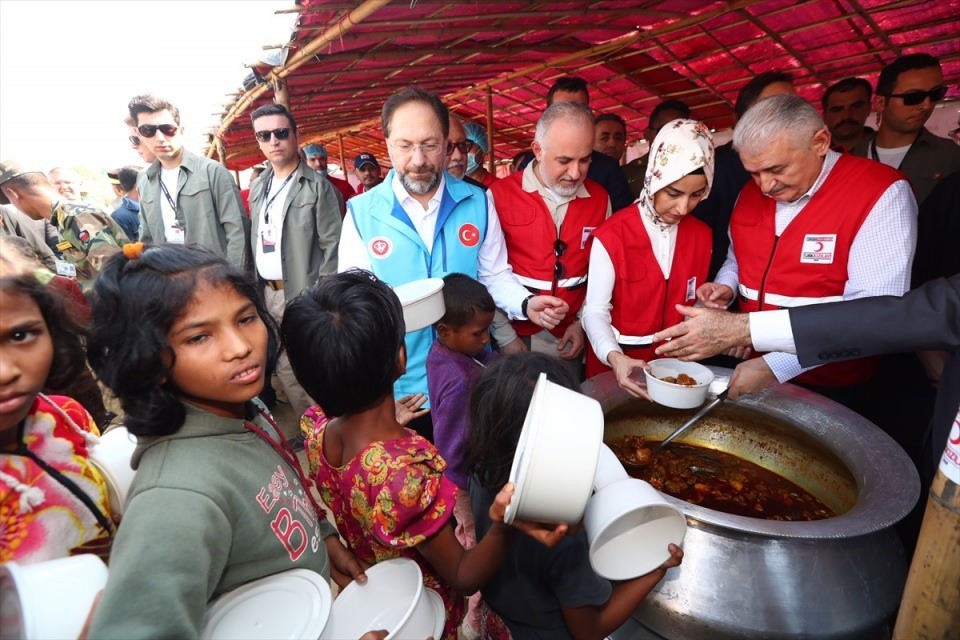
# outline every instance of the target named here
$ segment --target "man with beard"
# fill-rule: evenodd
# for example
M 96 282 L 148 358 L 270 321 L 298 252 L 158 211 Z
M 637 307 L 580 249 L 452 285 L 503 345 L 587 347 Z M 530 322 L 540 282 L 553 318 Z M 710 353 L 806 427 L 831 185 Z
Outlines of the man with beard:
M 538 326 L 553 330 L 563 319 L 569 308 L 563 300 L 549 295 L 531 295 L 513 273 L 509 265 L 503 234 L 493 202 L 482 190 L 457 179 L 444 171 L 449 150 L 450 117 L 447 109 L 435 94 L 409 87 L 390 96 L 382 110 L 382 128 L 393 168 L 382 183 L 350 200 L 340 239 L 338 270 L 366 269 L 394 287 L 422 278 L 441 278 L 449 273 L 461 272 L 485 284 L 497 304 L 513 319 L 529 319 Z M 396 397 L 427 392 L 426 359 L 435 334 L 432 327 L 406 334 L 406 371 L 395 384 Z M 432 422 L 427 415 L 409 424 L 423 435 L 432 435 Z
M 872 88 L 867 80 L 855 77 L 848 77 L 828 87 L 821 100 L 824 121 L 831 134 L 834 148 L 839 151 L 850 151 L 875 132 L 872 128 L 864 126 L 871 109 Z
M 500 345 L 510 345 L 518 335 L 528 348 L 567 360 L 575 374 L 582 378 L 582 358 L 585 341 L 584 332 L 576 316 L 585 301 L 592 232 L 610 216 L 611 206 L 607 192 L 597 183 L 586 177 L 594 150 L 594 118 L 588 106 L 573 101 L 557 101 L 545 110 L 538 122 L 532 148 L 536 158 L 525 169 L 493 184 L 490 188 L 505 236 L 510 263 L 516 275 L 527 288 L 536 293 L 554 295 L 566 301 L 570 308 L 570 315 L 555 328 L 545 329 L 523 320 L 515 320 L 511 326 L 496 326 L 495 338 Z

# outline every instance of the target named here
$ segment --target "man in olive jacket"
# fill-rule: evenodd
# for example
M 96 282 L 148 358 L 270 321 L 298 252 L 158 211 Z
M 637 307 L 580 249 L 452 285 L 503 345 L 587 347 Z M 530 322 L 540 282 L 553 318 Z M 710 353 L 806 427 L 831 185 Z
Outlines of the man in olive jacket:
M 261 150 L 268 162 L 268 168 L 252 183 L 249 196 L 252 230 L 250 238 L 256 274 L 263 283 L 267 307 L 279 323 L 286 303 L 296 297 L 300 292 L 316 283 L 320 276 L 336 273 L 341 220 L 335 187 L 310 167 L 300 156 L 295 120 L 282 105 L 268 104 L 255 110 L 251 115 L 254 132 Z M 277 376 L 290 403 L 298 417 L 313 403 L 296 381 L 284 353 L 277 365 Z
M 139 177 L 137 185 L 141 200 L 141 227 L 140 240 L 146 242 L 194 243 L 199 244 L 223 256 L 236 267 L 245 268 L 247 224 L 238 187 L 229 172 L 223 165 L 188 151 L 183 146 L 183 138 L 178 109 L 167 101 L 150 95 L 140 95 L 132 99 L 127 107 L 143 143 L 157 158 Z

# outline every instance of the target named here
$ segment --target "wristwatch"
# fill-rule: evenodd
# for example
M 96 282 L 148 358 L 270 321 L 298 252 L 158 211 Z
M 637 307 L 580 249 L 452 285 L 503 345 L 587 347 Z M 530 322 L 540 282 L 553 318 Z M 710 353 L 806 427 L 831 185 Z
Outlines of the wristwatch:
M 531 295 L 524 299 L 521 305 L 521 313 L 524 317 L 530 319 L 527 312 L 528 306 L 529 301 L 535 296 Z

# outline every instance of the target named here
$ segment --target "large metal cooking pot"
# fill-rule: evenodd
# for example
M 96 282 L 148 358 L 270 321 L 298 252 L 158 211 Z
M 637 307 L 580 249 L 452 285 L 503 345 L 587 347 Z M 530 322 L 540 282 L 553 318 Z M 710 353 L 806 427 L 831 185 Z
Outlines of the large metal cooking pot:
M 633 616 L 649 630 L 670 639 L 765 638 L 882 638 L 899 602 L 908 566 L 903 548 L 892 526 L 908 514 L 919 497 L 919 477 L 908 456 L 890 437 L 864 418 L 834 402 L 793 385 L 777 385 L 757 395 L 727 402 L 677 441 L 722 450 L 769 468 L 809 491 L 839 515 L 815 522 L 778 522 L 732 515 L 666 497 L 686 514 L 689 526 L 684 543 L 685 559 L 646 599 Z M 661 439 L 696 411 L 677 411 L 632 398 L 618 387 L 612 371 L 586 381 L 582 391 L 600 401 L 606 416 L 605 440 L 625 434 L 642 434 L 653 440 Z M 731 375 L 729 369 L 711 368 L 719 375 Z

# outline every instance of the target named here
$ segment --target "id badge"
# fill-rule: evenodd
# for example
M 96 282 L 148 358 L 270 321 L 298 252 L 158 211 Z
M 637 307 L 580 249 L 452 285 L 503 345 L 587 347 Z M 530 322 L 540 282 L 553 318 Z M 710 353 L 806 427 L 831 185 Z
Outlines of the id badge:
M 697 283 L 697 279 L 695 276 L 688 279 L 686 287 L 686 292 L 685 301 L 692 300 L 696 298 Z
M 589 239 L 596 227 L 582 227 L 580 250 L 584 250 Z
M 76 267 L 74 264 L 58 259 L 55 262 L 56 271 L 57 275 L 76 278 L 77 274 Z
M 262 252 L 265 254 L 272 253 L 276 251 L 275 231 L 272 225 L 266 225 L 261 231 L 261 236 Z

